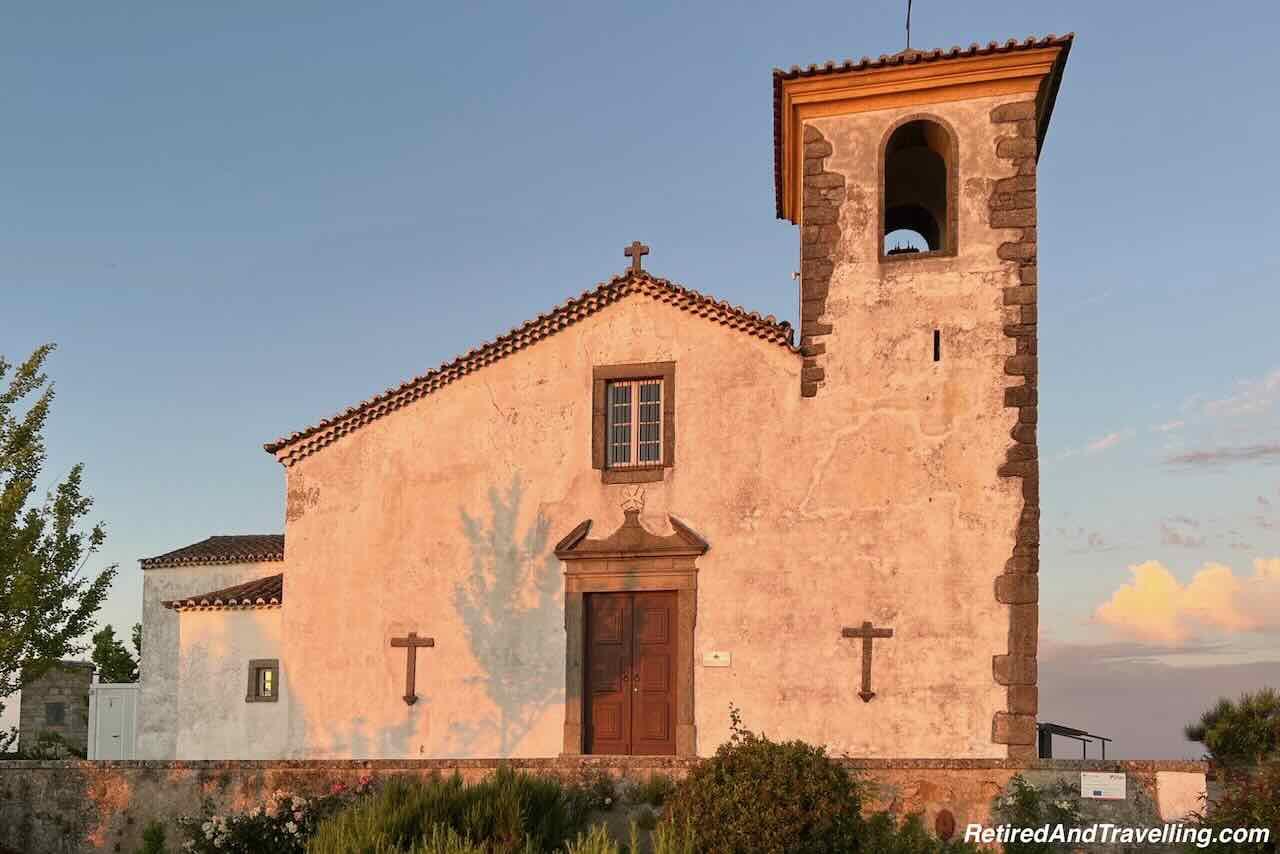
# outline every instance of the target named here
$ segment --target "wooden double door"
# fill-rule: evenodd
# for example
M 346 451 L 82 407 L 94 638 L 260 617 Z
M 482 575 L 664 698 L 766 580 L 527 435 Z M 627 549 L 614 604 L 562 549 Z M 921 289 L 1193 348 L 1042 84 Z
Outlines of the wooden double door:
M 676 717 L 677 593 L 673 591 L 587 594 L 586 599 L 586 722 L 585 744 L 588 754 L 674 755 L 676 751 Z

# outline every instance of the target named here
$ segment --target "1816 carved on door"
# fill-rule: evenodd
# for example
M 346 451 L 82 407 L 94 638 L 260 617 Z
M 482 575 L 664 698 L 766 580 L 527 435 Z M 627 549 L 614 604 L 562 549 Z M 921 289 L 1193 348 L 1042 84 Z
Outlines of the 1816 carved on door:
M 586 598 L 586 662 L 587 694 L 586 748 L 590 754 L 675 755 L 675 689 L 677 594 L 673 591 L 650 592 L 589 594 Z

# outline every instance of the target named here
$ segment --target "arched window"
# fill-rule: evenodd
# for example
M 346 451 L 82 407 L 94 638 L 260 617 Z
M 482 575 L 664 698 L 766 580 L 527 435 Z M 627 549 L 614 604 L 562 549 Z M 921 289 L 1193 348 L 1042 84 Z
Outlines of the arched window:
M 888 139 L 884 151 L 883 176 L 883 215 L 882 254 L 886 256 L 920 252 L 951 252 L 955 251 L 954 212 L 949 208 L 954 202 L 950 192 L 955 157 L 951 135 L 943 126 L 927 119 L 916 119 L 899 126 Z

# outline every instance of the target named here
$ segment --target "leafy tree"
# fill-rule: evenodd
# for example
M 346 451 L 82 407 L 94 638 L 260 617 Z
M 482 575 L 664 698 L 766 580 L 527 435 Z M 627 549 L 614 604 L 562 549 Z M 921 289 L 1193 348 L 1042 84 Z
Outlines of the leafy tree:
M 1188 725 L 1184 731 L 1188 740 L 1204 744 L 1213 760 L 1225 766 L 1254 765 L 1266 760 L 1280 759 L 1280 692 L 1268 687 L 1251 694 L 1244 692 L 1236 703 L 1224 697 L 1212 708 L 1204 713 L 1199 722 Z
M 1198 833 L 1212 832 L 1210 844 L 1187 845 L 1184 850 L 1188 852 L 1208 852 L 1212 854 L 1276 854 L 1280 849 L 1280 764 L 1270 764 L 1229 776 L 1223 782 L 1221 793 L 1190 817 L 1192 824 L 1198 826 Z M 1250 843 L 1226 843 L 1219 840 L 1217 832 L 1229 828 L 1267 828 L 1270 836 L 1266 841 Z
M 85 650 L 77 641 L 93 628 L 93 617 L 100 608 L 117 570 L 113 564 L 92 577 L 82 575 L 85 565 L 105 540 L 105 529 L 98 523 L 86 532 L 78 527 L 92 506 L 92 499 L 81 493 L 82 465 L 76 464 L 40 503 L 35 503 L 36 485 L 46 458 L 42 432 L 55 394 L 42 368 L 54 345 L 43 345 L 17 368 L 0 357 L 0 383 L 12 373 L 6 388 L 0 385 L 0 706 L 26 682 L 43 674 L 58 660 Z M 0 750 L 6 749 L 15 735 L 0 735 Z M 36 396 L 24 413 L 17 410 L 27 397 Z
M 113 626 L 108 625 L 92 636 L 93 644 L 92 661 L 96 666 L 100 680 L 109 683 L 121 683 L 136 682 L 138 678 L 138 661 L 125 647 L 122 641 L 116 638 Z

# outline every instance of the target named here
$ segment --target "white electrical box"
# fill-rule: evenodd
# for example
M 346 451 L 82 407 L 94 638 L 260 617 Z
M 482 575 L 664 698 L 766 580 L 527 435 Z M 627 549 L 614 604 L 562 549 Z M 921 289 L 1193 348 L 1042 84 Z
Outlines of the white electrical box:
M 127 760 L 135 757 L 136 709 L 139 687 L 137 683 L 95 683 L 90 688 L 89 728 L 87 758 L 101 760 Z

